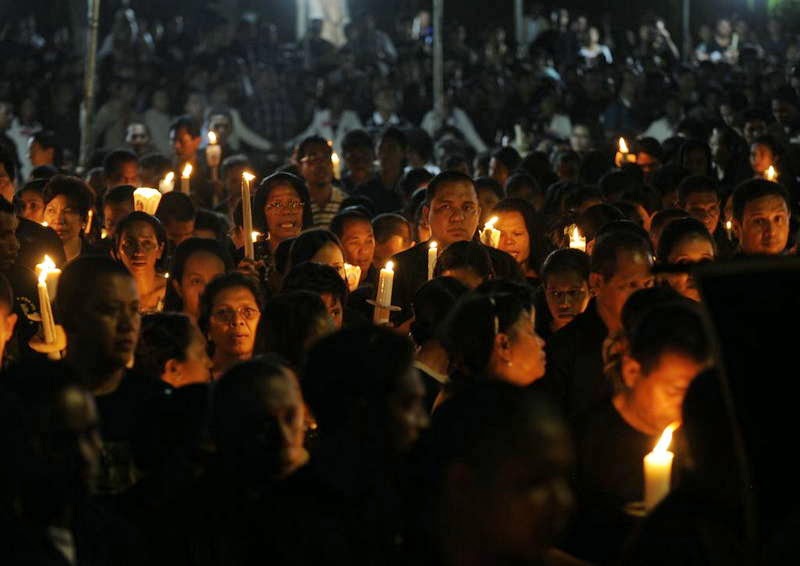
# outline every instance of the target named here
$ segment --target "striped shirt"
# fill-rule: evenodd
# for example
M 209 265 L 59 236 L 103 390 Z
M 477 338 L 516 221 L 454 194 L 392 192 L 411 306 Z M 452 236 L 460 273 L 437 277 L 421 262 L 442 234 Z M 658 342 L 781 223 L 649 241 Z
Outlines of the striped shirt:
M 311 200 L 311 208 L 313 216 L 313 223 L 315 227 L 328 229 L 334 216 L 339 212 L 342 203 L 347 196 L 342 190 L 335 186 L 332 186 L 331 196 L 327 202 L 321 207 Z

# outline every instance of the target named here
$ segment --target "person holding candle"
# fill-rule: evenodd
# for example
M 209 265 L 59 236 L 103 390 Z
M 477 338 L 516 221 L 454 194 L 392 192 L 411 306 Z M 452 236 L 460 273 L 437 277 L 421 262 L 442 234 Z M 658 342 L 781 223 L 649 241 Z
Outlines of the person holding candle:
M 233 262 L 227 250 L 217 241 L 193 237 L 182 242 L 176 249 L 169 269 L 170 277 L 164 301 L 164 311 L 182 312 L 194 320 L 198 320 L 200 312 L 200 298 L 207 284 L 217 276 L 227 273 L 233 269 Z
M 103 253 L 94 247 L 86 240 L 84 232 L 88 218 L 88 213 L 92 205 L 93 193 L 86 183 L 76 177 L 61 175 L 56 175 L 48 181 L 43 193 L 45 204 L 44 219 L 55 232 L 61 240 L 67 262 L 81 256 Z
M 359 281 L 360 285 L 368 282 L 374 284 L 377 280 L 377 271 L 373 264 L 375 248 L 375 239 L 372 224 L 369 216 L 360 207 L 349 207 L 339 212 L 331 222 L 331 230 L 340 240 L 344 254 L 344 259 L 348 263 L 359 267 L 361 272 Z
M 213 363 L 212 378 L 216 379 L 238 362 L 251 359 L 256 349 L 257 330 L 263 307 L 261 293 L 256 282 L 251 278 L 236 272 L 215 277 L 206 287 L 201 297 L 200 306 L 199 326 L 207 338 L 209 349 Z
M 288 239 L 297 237 L 304 230 L 313 227 L 313 215 L 309 193 L 305 183 L 302 178 L 287 172 L 277 172 L 263 180 L 256 191 L 253 200 L 253 225 L 255 230 L 268 235 L 267 246 L 270 254 L 274 254 L 279 244 Z
M 166 244 L 166 232 L 158 219 L 143 212 L 138 211 L 132 213 L 120 222 L 114 242 L 114 257 L 124 265 L 134 278 L 139 296 L 141 313 L 156 312 L 163 310 L 167 284 L 166 278 L 159 274 L 157 267 L 164 253 Z
M 134 370 L 144 378 L 159 379 L 177 388 L 196 383 L 207 383 L 210 379 L 211 361 L 206 352 L 206 341 L 193 320 L 184 314 L 172 313 L 154 313 L 142 317 L 141 335 L 136 349 Z
M 689 215 L 703 223 L 713 237 L 720 256 L 726 258 L 733 256 L 736 251 L 721 221 L 721 201 L 716 183 L 711 177 L 699 176 L 690 176 L 681 181 L 678 187 L 678 207 L 686 211 Z
M 591 296 L 589 285 L 590 259 L 585 253 L 575 249 L 560 249 L 551 253 L 542 264 L 541 277 L 542 286 L 537 293 L 537 333 L 547 340 L 586 310 Z
M 784 253 L 789 239 L 789 224 L 791 213 L 789 195 L 785 188 L 780 184 L 760 179 L 753 179 L 740 184 L 733 193 L 732 199 L 734 228 L 739 238 L 741 254 L 746 256 L 757 255 L 780 255 Z
M 501 233 L 499 249 L 511 255 L 520 267 L 526 278 L 536 284 L 541 263 L 550 249 L 534 207 L 527 201 L 517 198 L 508 198 L 501 201 L 495 206 L 493 214 L 497 216 L 498 220 L 495 226 Z
M 656 256 L 658 258 L 657 267 L 667 268 L 661 278 L 676 291 L 685 297 L 698 302 L 701 300 L 697 284 L 690 270 L 694 266 L 703 263 L 714 261 L 716 254 L 715 242 L 704 225 L 699 221 L 693 218 L 681 218 L 673 221 L 666 226 L 660 238 Z
M 577 490 L 579 509 L 567 539 L 566 550 L 583 559 L 598 563 L 612 563 L 619 555 L 623 543 L 632 530 L 633 520 L 625 514 L 624 505 L 644 500 L 644 457 L 652 451 L 665 428 L 680 421 L 683 399 L 692 380 L 711 364 L 711 346 L 699 307 L 671 291 L 660 288 L 638 292 L 631 296 L 622 313 L 623 326 L 617 347 L 609 348 L 613 353 L 608 359 L 607 372 L 614 385 L 614 396 L 591 410 L 580 420 L 575 422 L 577 453 Z
M 48 227 L 42 225 L 44 218 L 44 204 L 43 191 L 48 179 L 35 179 L 25 184 L 16 194 L 13 202 L 16 212 L 18 222 L 16 230 L 16 235 L 20 245 L 20 250 L 17 259 L 18 264 L 32 270 L 41 260 L 44 255 L 49 255 L 58 266 L 62 265 L 65 260 L 63 245 L 60 239 L 54 231 Z
M 210 171 L 206 163 L 205 156 L 201 154 L 202 137 L 200 127 L 190 116 L 185 115 L 177 118 L 170 126 L 170 141 L 172 145 L 175 158 L 174 166 L 177 177 L 181 175 L 187 164 L 192 166 L 191 172 L 189 194 L 197 206 L 208 208 L 213 208 L 216 195 L 221 192 L 222 188 L 220 181 L 210 182 Z M 175 178 L 175 190 L 180 187 L 181 179 Z

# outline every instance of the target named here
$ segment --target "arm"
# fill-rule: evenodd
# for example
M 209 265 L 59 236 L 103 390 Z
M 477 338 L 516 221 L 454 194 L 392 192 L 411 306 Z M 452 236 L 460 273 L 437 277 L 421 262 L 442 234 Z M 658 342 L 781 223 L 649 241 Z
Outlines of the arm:
M 462 132 L 468 142 L 479 153 L 487 150 L 487 147 L 476 130 L 469 116 L 462 109 L 454 109 L 454 115 L 457 120 L 458 127 Z
M 232 109 L 231 108 L 230 113 L 233 120 L 233 127 L 234 131 L 243 142 L 252 147 L 259 150 L 268 151 L 272 148 L 272 144 L 267 140 L 251 130 L 244 123 L 238 110 Z

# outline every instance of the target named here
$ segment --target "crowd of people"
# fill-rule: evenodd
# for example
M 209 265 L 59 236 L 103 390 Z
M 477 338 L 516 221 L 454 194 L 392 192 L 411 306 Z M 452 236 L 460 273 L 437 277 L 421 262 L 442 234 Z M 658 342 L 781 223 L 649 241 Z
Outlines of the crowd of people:
M 754 564 L 762 554 L 780 561 L 787 530 L 752 532 L 745 468 L 737 450 L 699 272 L 708 264 L 796 256 L 800 186 L 800 41 L 773 17 L 762 30 L 739 16 L 700 27 L 694 51 L 681 54 L 662 19 L 646 16 L 637 30 L 615 29 L 612 21 L 535 7 L 527 17 L 523 45 L 510 44 L 503 29 L 490 29 L 476 42 L 463 26 L 445 26 L 445 99 L 441 112 L 431 109 L 431 17 L 425 11 L 384 33 L 367 13 L 347 24 L 340 47 L 322 38 L 322 21 L 313 21 L 301 42 L 283 45 L 275 26 L 249 13 L 237 21 L 147 20 L 129 8 L 117 11 L 98 51 L 99 106 L 91 121 L 93 150 L 86 168 L 77 165 L 81 66 L 65 29 L 42 36 L 32 18 L 4 30 L 0 78 L 0 431 L 9 456 L 0 470 L 0 518 L 3 564 L 226 564 Z M 643 462 L 665 430 L 677 425 L 671 492 L 653 509 L 646 508 Z M 62 270 L 48 295 L 41 264 L 46 255 Z M 135 194 L 138 186 L 160 189 L 158 207 L 150 211 Z M 251 199 L 242 199 L 248 173 L 254 176 Z

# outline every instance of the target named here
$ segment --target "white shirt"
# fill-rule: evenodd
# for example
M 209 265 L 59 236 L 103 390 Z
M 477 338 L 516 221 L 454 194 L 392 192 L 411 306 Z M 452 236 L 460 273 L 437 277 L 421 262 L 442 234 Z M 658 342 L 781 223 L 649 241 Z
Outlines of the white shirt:
M 460 108 L 454 107 L 444 121 L 444 124 L 455 127 L 463 134 L 467 142 L 479 153 L 487 150 L 487 146 L 483 141 L 475 128 L 473 123 L 467 114 Z M 441 118 L 437 115 L 435 110 L 430 110 L 424 117 L 422 121 L 421 126 L 432 138 L 438 129 L 443 126 Z
M 346 134 L 352 130 L 363 129 L 363 125 L 357 114 L 351 110 L 344 110 L 339 118 L 335 132 L 332 126 L 334 126 L 329 109 L 316 109 L 311 124 L 300 134 L 293 139 L 293 144 L 301 142 L 304 138 L 314 135 L 318 135 L 328 140 L 333 141 L 334 150 L 340 155 L 342 154 L 341 143 Z

